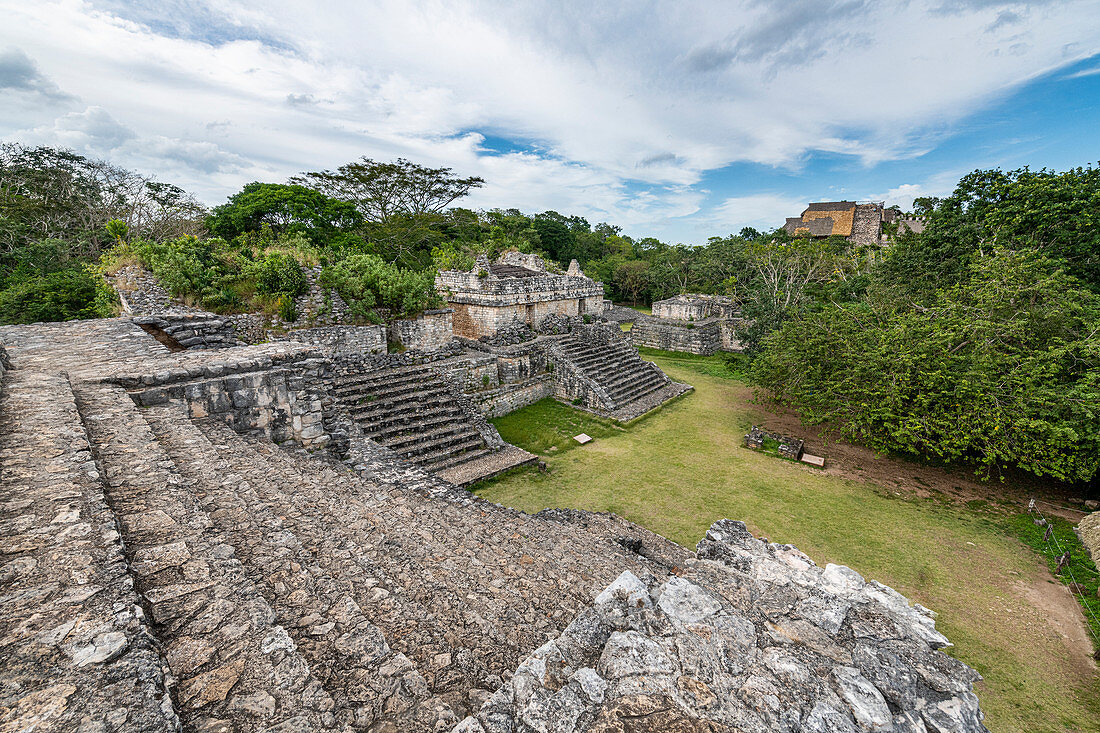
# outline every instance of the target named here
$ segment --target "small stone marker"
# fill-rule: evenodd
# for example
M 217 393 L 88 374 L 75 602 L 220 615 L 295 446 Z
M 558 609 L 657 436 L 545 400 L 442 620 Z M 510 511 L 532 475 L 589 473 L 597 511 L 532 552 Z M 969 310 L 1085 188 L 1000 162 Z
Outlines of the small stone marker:
M 586 434 L 583 433 L 573 437 L 577 442 L 582 445 L 592 441 L 592 438 Z
M 801 461 L 811 465 L 823 468 L 825 463 L 825 459 L 824 457 L 812 455 L 804 452 L 801 457 Z

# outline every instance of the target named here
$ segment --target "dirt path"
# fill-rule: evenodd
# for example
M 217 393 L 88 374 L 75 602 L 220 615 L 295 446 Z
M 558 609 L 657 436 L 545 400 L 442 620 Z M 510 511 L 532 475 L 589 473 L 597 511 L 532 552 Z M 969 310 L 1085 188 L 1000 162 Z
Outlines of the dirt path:
M 1006 475 L 1003 481 L 993 478 L 986 482 L 981 481 L 968 469 L 923 464 L 874 452 L 866 447 L 851 444 L 832 437 L 817 427 L 804 427 L 796 413 L 780 406 L 762 403 L 754 398 L 752 388 L 742 387 L 739 395 L 761 415 L 761 427 L 770 431 L 803 438 L 806 452 L 827 457 L 825 473 L 871 484 L 899 493 L 906 492 L 925 497 L 938 493 L 961 503 L 979 500 L 1002 506 L 1010 505 L 1020 511 L 1026 509 L 1029 499 L 1036 497 L 1044 514 L 1058 516 L 1075 523 L 1089 513 L 1083 509 L 1072 505 L 1066 489 L 1027 475 Z
M 1031 606 L 1020 609 L 1029 616 L 1027 624 L 1029 628 L 1045 629 L 1061 638 L 1075 672 L 1086 677 L 1097 672 L 1097 662 L 1088 651 L 1094 647 L 1085 625 L 1080 605 L 1068 587 L 1050 579 L 1047 568 L 1040 566 L 1034 579 L 1028 582 L 1018 581 L 1013 590 Z
M 752 390 L 746 387 L 738 395 L 754 406 L 761 416 L 761 426 L 768 430 L 803 438 L 806 452 L 827 457 L 825 473 L 881 487 L 896 494 L 910 493 L 926 497 L 938 493 L 960 503 L 983 500 L 1011 511 L 1023 511 L 1031 497 L 1039 497 L 1041 511 L 1048 515 L 1056 515 L 1072 522 L 1078 522 L 1087 512 L 1068 505 L 1064 492 L 1029 477 L 1008 478 L 1004 481 L 981 482 L 964 470 L 920 464 L 889 456 L 878 455 L 870 449 L 831 439 L 803 426 L 794 411 L 754 401 Z M 1019 603 L 1018 609 L 1006 608 L 1006 612 L 1024 614 L 1028 628 L 1040 633 L 1052 634 L 1061 640 L 1075 672 L 1088 679 L 1099 669 L 1093 656 L 1094 649 L 1081 606 L 1068 587 L 1054 580 L 1045 565 L 1038 564 L 1032 579 L 1017 581 L 1009 591 Z M 820 471 L 806 466 L 807 471 Z

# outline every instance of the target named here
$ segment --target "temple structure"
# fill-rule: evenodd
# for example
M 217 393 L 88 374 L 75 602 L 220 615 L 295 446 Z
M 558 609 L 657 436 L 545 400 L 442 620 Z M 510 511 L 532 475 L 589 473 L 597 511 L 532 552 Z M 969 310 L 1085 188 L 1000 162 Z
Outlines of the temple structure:
M 602 315 L 605 308 L 603 285 L 584 275 L 575 259 L 564 274 L 553 273 L 539 256 L 509 251 L 496 263 L 490 263 L 486 257 L 479 257 L 471 271 L 442 271 L 436 277 L 436 287 L 454 310 L 453 325 L 455 335 L 473 339 L 490 336 L 515 321 L 533 326 L 549 315 L 569 316 Z

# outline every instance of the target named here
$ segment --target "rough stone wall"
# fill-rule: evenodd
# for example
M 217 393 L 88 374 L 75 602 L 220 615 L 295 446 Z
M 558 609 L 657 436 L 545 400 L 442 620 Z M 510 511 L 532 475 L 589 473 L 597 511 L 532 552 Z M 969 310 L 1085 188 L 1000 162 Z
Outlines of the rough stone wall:
M 145 315 L 163 313 L 179 307 L 168 291 L 161 286 L 152 273 L 142 267 L 129 265 L 106 278 L 119 295 L 123 313 L 137 315 Z
M 132 320 L 140 326 L 147 327 L 161 331 L 185 349 L 198 349 L 225 348 L 238 345 L 235 323 L 211 313 L 178 313 L 168 312 L 154 315 L 137 316 Z
M 555 389 L 554 375 L 542 374 L 518 383 L 505 384 L 497 388 L 478 392 L 469 395 L 482 413 L 490 418 L 500 417 L 554 395 Z
M 387 351 L 386 329 L 380 325 L 352 326 L 336 325 L 305 329 L 297 329 L 275 336 L 273 340 L 293 342 L 315 346 L 327 355 L 350 353 L 383 354 Z
M 453 317 L 454 310 L 444 309 L 426 311 L 416 319 L 395 320 L 388 328 L 388 337 L 391 342 L 399 343 L 409 350 L 434 351 L 449 343 L 454 339 Z
M 308 292 L 295 298 L 295 307 L 298 314 L 297 323 L 304 323 L 309 327 L 333 325 L 352 321 L 349 306 L 334 289 L 322 287 L 319 283 L 322 267 L 318 265 L 311 268 L 303 267 L 302 271 L 309 284 Z
M 729 352 L 740 352 L 744 351 L 744 346 L 741 339 L 741 334 L 749 322 L 743 319 L 723 319 L 718 322 L 721 350 Z
M 710 355 L 716 353 L 723 345 L 720 321 L 714 319 L 692 323 L 679 320 L 666 320 L 643 315 L 637 320 L 629 333 L 629 338 L 634 345 L 670 351 L 686 352 L 702 355 Z
M 509 328 L 517 322 L 531 326 L 535 326 L 548 316 L 555 315 L 576 317 L 586 315 L 600 316 L 603 312 L 603 298 L 576 298 L 534 302 L 529 304 L 493 305 L 484 305 L 452 303 L 454 314 L 454 331 L 456 335 L 474 339 L 490 337 L 499 330 Z
M 880 243 L 881 237 L 883 210 L 879 204 L 858 204 L 856 208 L 850 237 L 848 238 L 850 242 L 861 245 L 871 245 Z
M 605 300 L 604 305 L 604 310 L 601 315 L 611 321 L 622 323 L 631 323 L 636 321 L 641 314 L 640 312 L 632 308 L 617 305 Z
M 170 374 L 130 392 L 137 405 L 148 407 L 163 404 L 171 400 L 185 400 L 192 418 L 216 417 L 240 432 L 257 432 L 277 442 L 292 440 L 308 448 L 324 447 L 330 439 L 323 427 L 323 411 L 329 399 L 323 383 L 330 369 L 322 359 L 303 359 L 287 366 L 250 371 L 247 364 L 242 370 L 225 373 L 225 368 L 217 365 L 204 368 L 201 378 L 173 379 Z
M 11 368 L 11 366 L 6 349 L 3 344 L 0 344 L 0 381 L 1 383 L 5 372 Z
M 741 522 L 723 520 L 713 524 L 682 572 L 664 582 L 624 572 L 555 639 L 539 647 L 519 665 L 513 677 L 474 714 L 458 724 L 453 733 L 610 732 L 614 731 L 708 733 L 743 731 L 774 731 L 788 733 L 856 733 L 864 731 L 907 733 L 987 733 L 972 684 L 981 677 L 967 666 L 937 650 L 949 644 L 935 628 L 932 612 L 910 604 L 902 595 L 843 566 L 827 565 L 823 570 L 797 549 L 754 539 Z

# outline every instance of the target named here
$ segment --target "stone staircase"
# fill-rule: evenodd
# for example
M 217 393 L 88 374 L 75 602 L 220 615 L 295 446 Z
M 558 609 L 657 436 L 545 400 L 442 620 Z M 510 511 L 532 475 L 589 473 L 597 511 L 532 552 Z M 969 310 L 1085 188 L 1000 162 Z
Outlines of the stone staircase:
M 439 472 L 487 456 L 493 449 L 462 407 L 447 384 L 427 367 L 410 366 L 378 370 L 362 374 L 338 377 L 332 391 L 363 430 L 364 436 L 390 449 L 403 458 L 432 472 Z
M 162 662 L 129 574 L 114 516 L 105 499 L 103 488 L 67 377 L 17 369 L 4 374 L 0 404 L 0 575 L 0 727 L 5 731 L 67 731 L 93 729 L 85 721 L 105 721 L 111 730 L 145 731 L 177 731 L 179 722 L 167 691 Z
M 668 377 L 651 363 L 642 359 L 626 339 L 610 339 L 604 342 L 594 339 L 586 339 L 574 332 L 562 340 L 561 346 L 565 356 L 578 368 L 580 372 L 604 390 L 610 400 L 607 410 L 616 410 L 635 402 L 641 401 L 670 384 Z
M 174 679 L 174 698 L 181 721 L 187 730 L 261 731 L 280 725 L 288 729 L 335 730 L 334 700 L 312 672 L 309 664 L 242 563 L 231 534 L 222 529 L 183 478 L 171 456 L 161 448 L 141 412 L 123 389 L 101 384 L 83 384 L 74 390 L 100 474 L 104 477 L 106 498 L 116 517 L 135 583 L 151 616 L 152 625 Z

